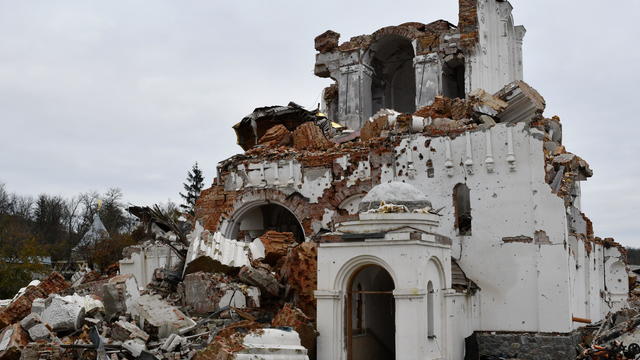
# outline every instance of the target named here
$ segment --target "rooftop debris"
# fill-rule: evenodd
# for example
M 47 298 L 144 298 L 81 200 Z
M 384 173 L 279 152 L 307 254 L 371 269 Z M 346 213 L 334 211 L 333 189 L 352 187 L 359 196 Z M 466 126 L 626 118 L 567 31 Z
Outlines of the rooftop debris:
M 238 143 L 245 151 L 256 145 L 263 136 L 273 127 L 277 125 L 283 125 L 288 131 L 293 131 L 299 126 L 307 122 L 312 122 L 319 126 L 326 135 L 331 135 L 332 129 L 330 122 L 316 111 L 309 111 L 294 103 L 290 102 L 287 106 L 274 106 L 257 108 L 233 127 L 238 137 Z

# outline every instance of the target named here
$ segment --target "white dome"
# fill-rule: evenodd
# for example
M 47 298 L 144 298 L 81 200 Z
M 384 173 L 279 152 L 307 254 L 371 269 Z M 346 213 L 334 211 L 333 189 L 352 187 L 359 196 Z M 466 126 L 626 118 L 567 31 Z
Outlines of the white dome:
M 402 182 L 390 182 L 386 183 L 380 184 L 372 188 L 362 200 L 360 210 L 367 210 L 371 208 L 377 208 L 382 202 L 389 204 L 404 205 L 411 209 L 423 208 L 426 207 L 431 206 L 431 204 L 424 193 L 412 185 Z

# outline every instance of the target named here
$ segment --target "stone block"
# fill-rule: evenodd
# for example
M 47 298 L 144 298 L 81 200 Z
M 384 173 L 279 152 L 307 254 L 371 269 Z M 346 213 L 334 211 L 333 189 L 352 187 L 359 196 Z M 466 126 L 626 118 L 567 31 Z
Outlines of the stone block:
M 118 320 L 120 321 L 115 322 L 111 329 L 111 339 L 118 341 L 124 341 L 132 339 L 140 339 L 145 342 L 149 339 L 149 335 L 134 324 L 122 320 Z
M 174 306 L 170 305 L 159 297 L 151 295 L 142 295 L 136 299 L 136 301 L 132 306 L 131 314 L 138 317 L 140 322 L 140 327 L 152 337 L 159 338 L 164 338 L 173 333 L 177 333 L 179 329 L 194 325 L 195 321 L 185 315 L 184 313 Z
M 48 324 L 53 331 L 61 331 L 76 330 L 81 328 L 84 318 L 85 312 L 84 307 L 76 302 L 72 299 L 55 295 L 53 295 L 47 299 L 46 307 L 42 314 L 42 321 Z
M 140 293 L 136 279 L 132 274 L 126 274 L 111 278 L 107 283 L 103 284 L 103 300 L 106 313 L 108 317 L 112 317 L 124 314 L 128 311 L 140 295 Z
M 39 314 L 35 313 L 32 313 L 20 321 L 20 324 L 24 330 L 28 331 L 31 328 L 37 324 L 42 323 L 42 320 Z
M 28 330 L 29 337 L 34 341 L 42 340 L 46 340 L 51 338 L 52 334 L 50 330 L 45 324 L 41 323 L 37 324 L 36 324 L 29 329 Z
M 248 266 L 244 266 L 240 271 L 237 277 L 242 281 L 248 284 L 256 286 L 261 290 L 273 296 L 278 296 L 280 288 L 278 281 L 275 276 L 275 275 L 266 269 L 262 268 L 256 268 Z
M 185 276 L 183 284 L 185 291 L 184 303 L 192 309 L 196 314 L 203 314 L 213 312 L 225 306 L 231 306 L 240 308 L 251 307 L 259 307 L 260 303 L 259 299 L 260 293 L 258 289 L 230 282 L 228 278 L 221 274 L 214 274 L 199 272 Z

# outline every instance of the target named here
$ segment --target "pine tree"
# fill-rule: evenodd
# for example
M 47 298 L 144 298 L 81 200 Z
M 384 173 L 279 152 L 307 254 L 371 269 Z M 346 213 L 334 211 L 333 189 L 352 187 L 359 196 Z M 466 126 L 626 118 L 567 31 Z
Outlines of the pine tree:
M 193 216 L 195 213 L 195 204 L 204 186 L 202 172 L 199 168 L 197 161 L 187 175 L 187 182 L 183 184 L 186 194 L 180 193 L 180 195 L 184 200 L 185 203 L 180 205 L 183 210 Z

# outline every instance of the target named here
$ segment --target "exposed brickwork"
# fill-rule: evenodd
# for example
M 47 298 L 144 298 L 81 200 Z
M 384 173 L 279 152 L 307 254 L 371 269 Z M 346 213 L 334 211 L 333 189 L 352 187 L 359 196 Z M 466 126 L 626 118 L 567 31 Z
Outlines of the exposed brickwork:
M 315 49 L 321 53 L 328 52 L 333 50 L 337 47 L 339 42 L 340 34 L 331 30 L 328 30 L 322 34 L 318 36 L 314 39 Z
M 292 135 L 290 131 L 283 125 L 280 124 L 275 126 L 270 129 L 258 140 L 258 144 L 265 146 L 271 147 L 278 146 L 287 146 L 292 144 Z
M 329 141 L 324 135 L 322 131 L 318 126 L 311 122 L 307 122 L 296 128 L 292 135 L 293 137 L 293 147 L 299 151 L 306 150 L 325 150 L 336 145 Z
M 290 304 L 286 304 L 275 316 L 271 323 L 273 327 L 291 327 L 299 334 L 302 345 L 309 350 L 310 358 L 315 358 L 316 342 L 317 333 L 311 319 L 305 315 L 302 311 L 294 307 Z
M 459 22 L 458 27 L 461 35 L 460 42 L 460 46 L 464 48 L 470 48 L 476 45 L 479 40 L 478 25 L 478 8 L 477 0 L 459 0 Z
M 316 301 L 314 296 L 314 292 L 317 287 L 317 244 L 313 242 L 306 242 L 294 248 L 287 256 L 281 270 L 281 276 L 295 292 L 296 296 L 296 305 L 309 317 L 315 319 L 316 313 Z
M 0 329 L 1 329 L 20 320 L 31 313 L 32 302 L 37 298 L 47 298 L 49 294 L 62 292 L 71 285 L 67 282 L 66 282 L 63 276 L 56 272 L 53 272 L 37 286 L 29 286 L 21 296 L 0 312 Z

